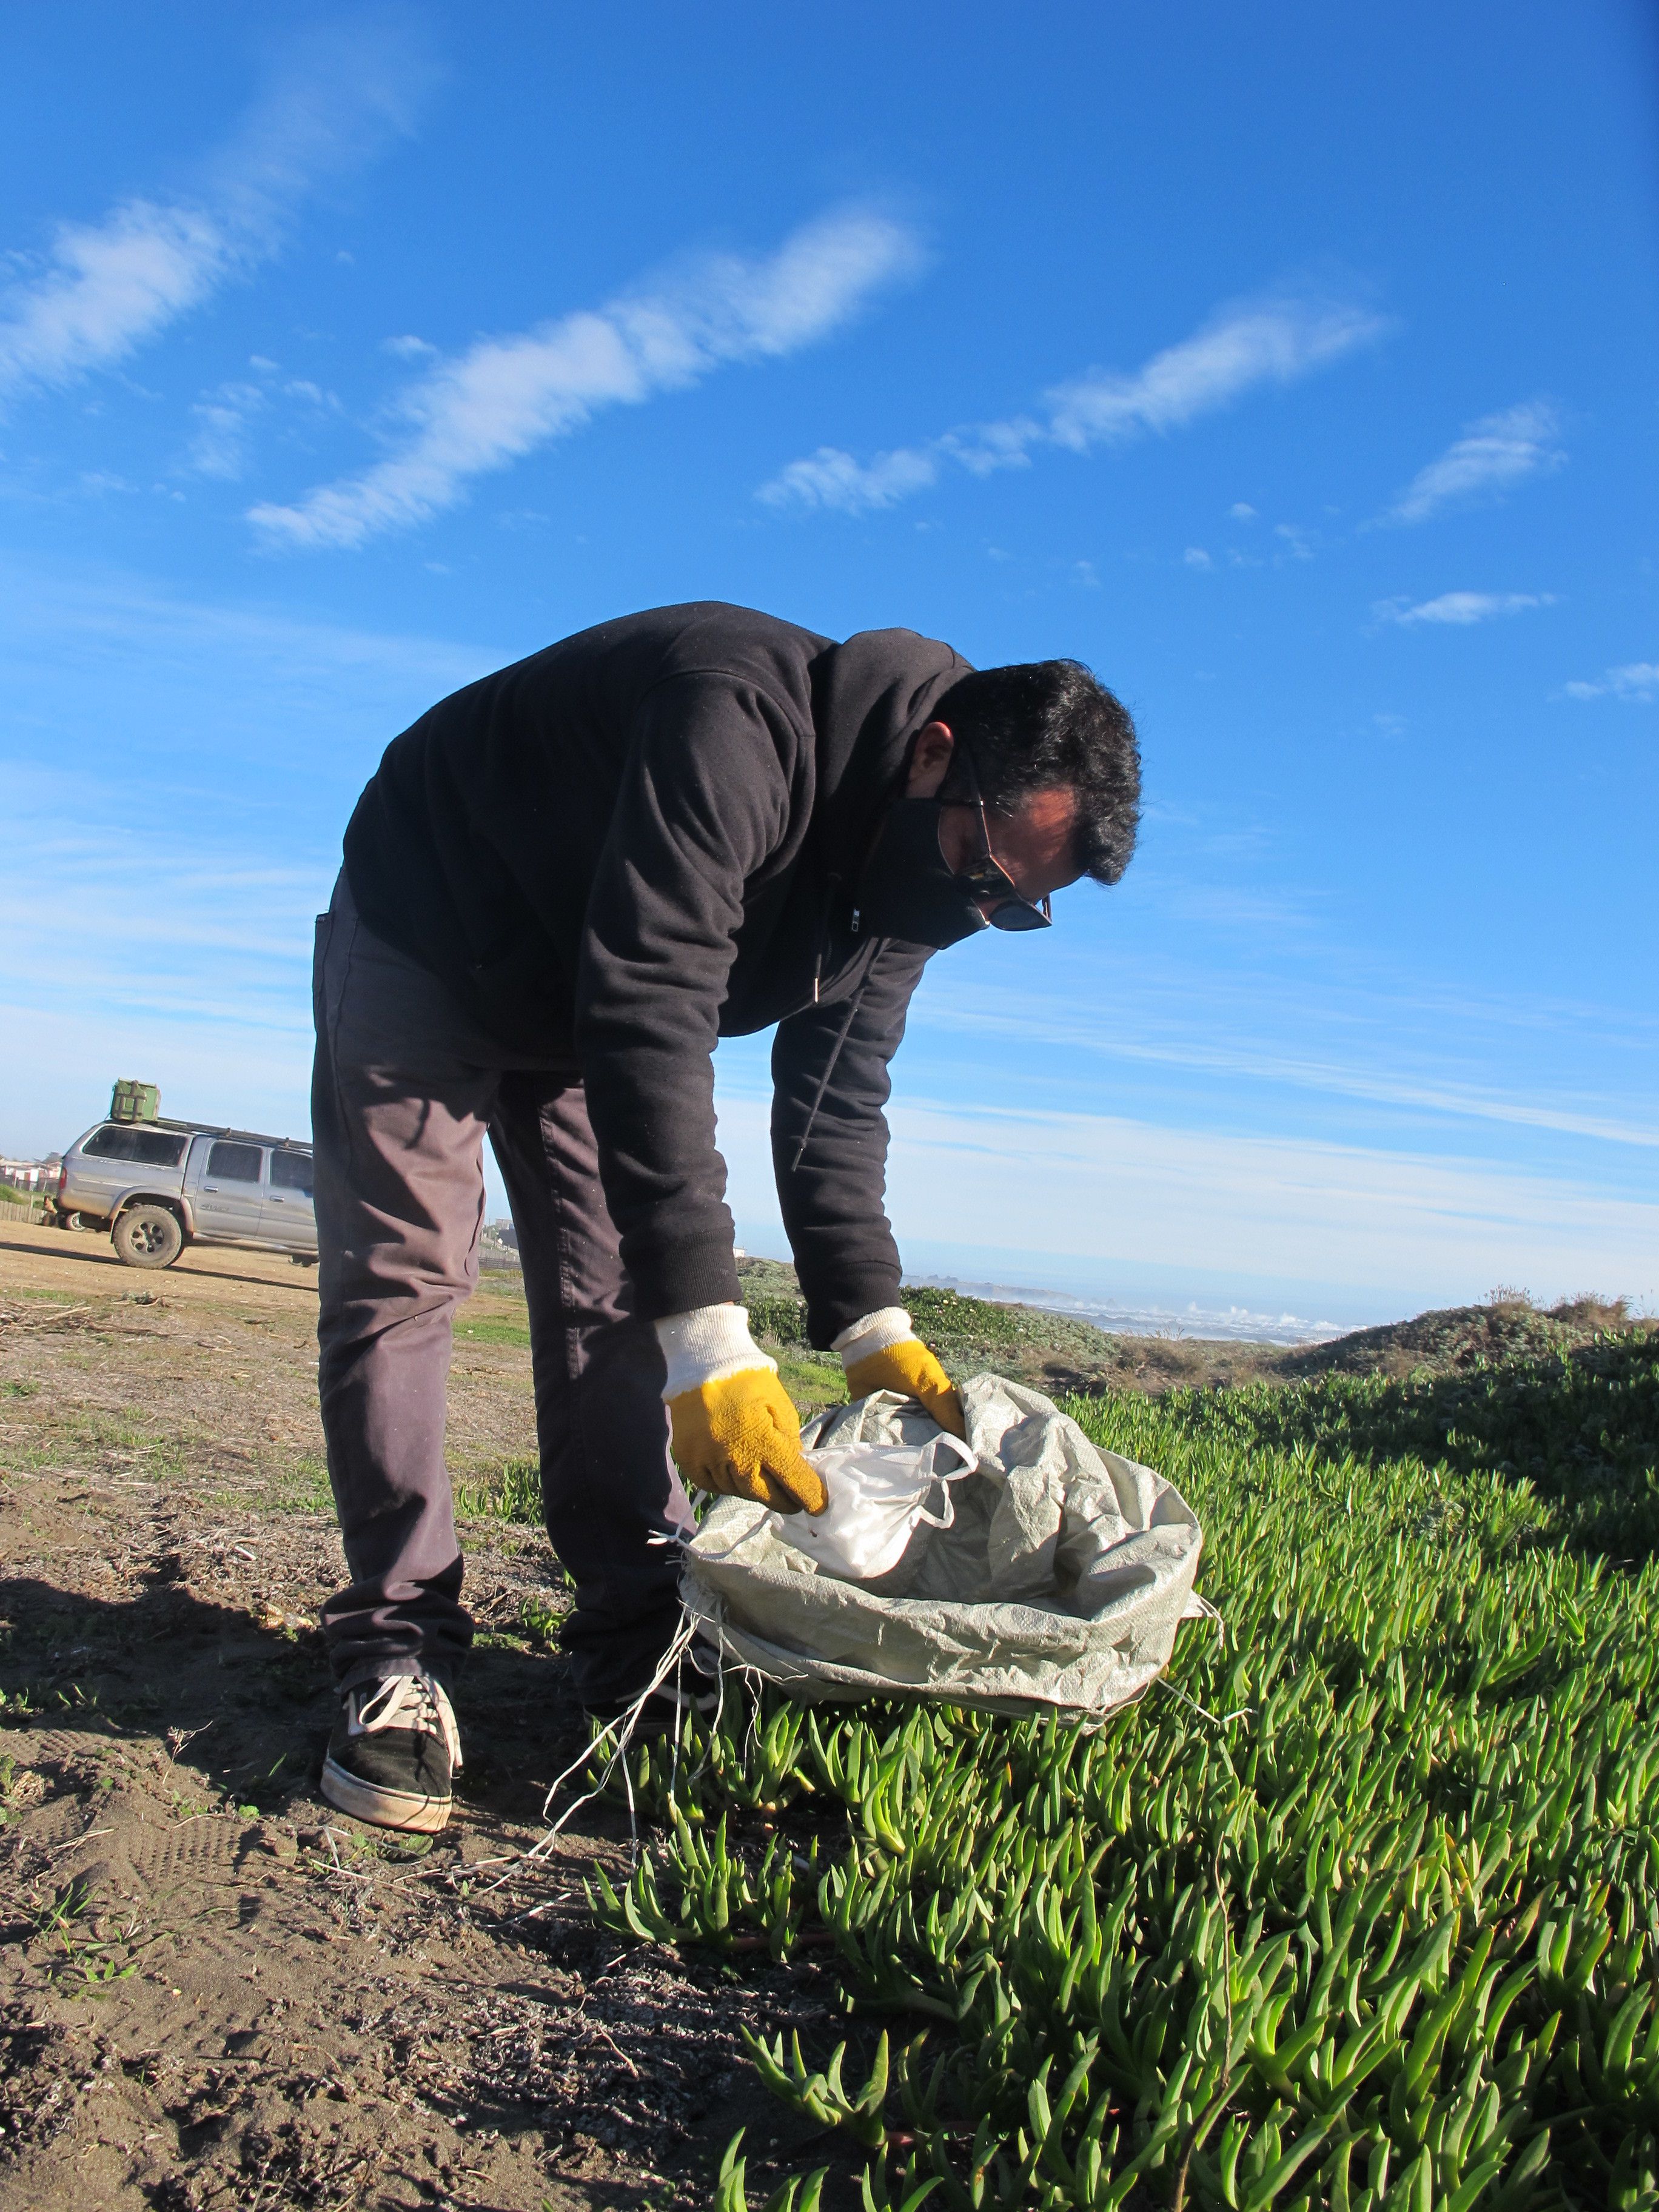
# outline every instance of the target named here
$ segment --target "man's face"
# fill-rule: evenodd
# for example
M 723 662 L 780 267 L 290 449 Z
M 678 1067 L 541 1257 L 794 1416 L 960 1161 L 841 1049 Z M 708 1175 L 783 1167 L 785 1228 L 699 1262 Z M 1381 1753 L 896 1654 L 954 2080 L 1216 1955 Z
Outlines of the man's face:
M 1082 872 L 1074 852 L 1075 793 L 1057 787 L 1034 793 L 1013 816 L 985 811 L 992 855 L 1024 900 L 1034 902 L 1078 880 Z M 933 721 L 918 735 L 904 793 L 911 799 L 935 798 L 944 781 L 954 750 L 954 737 L 945 724 Z M 985 840 L 978 806 L 945 802 L 940 819 L 940 845 L 946 865 L 955 872 L 965 872 L 983 858 Z

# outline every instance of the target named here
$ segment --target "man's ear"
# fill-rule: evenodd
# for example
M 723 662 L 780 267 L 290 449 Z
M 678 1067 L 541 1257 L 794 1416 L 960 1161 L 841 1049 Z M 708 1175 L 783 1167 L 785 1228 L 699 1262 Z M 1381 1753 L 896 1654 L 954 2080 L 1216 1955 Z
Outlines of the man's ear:
M 945 778 L 954 750 L 954 735 L 945 723 L 935 720 L 925 725 L 915 739 L 905 786 L 905 797 L 915 799 L 926 799 L 936 797 Z

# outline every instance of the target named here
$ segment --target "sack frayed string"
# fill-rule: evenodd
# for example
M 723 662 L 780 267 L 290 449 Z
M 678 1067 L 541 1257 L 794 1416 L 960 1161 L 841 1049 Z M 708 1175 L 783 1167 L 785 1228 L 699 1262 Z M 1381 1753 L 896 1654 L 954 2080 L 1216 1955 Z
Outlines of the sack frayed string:
M 632 1856 L 637 1860 L 639 1846 L 637 1815 L 627 1759 L 640 1718 L 649 1700 L 678 1670 L 696 1635 L 696 1624 L 683 1606 L 679 1624 L 651 1680 L 624 1713 L 605 1725 L 549 1786 L 544 1799 L 543 1819 L 546 1820 L 558 1791 L 573 1775 L 589 1763 L 609 1738 L 616 1738 L 603 1772 L 593 1786 L 574 1799 L 533 1847 L 516 1856 L 516 1866 L 542 1857 L 577 1811 L 605 1790 L 620 1762 L 622 1767 L 629 1809 Z M 487 1887 L 492 1891 L 514 1877 L 511 1869 Z
M 1249 1706 L 1238 1709 L 1222 1716 L 1216 1716 L 1162 1673 L 1152 1678 L 1152 1686 L 1158 1686 L 1169 1692 L 1190 1707 L 1205 1720 L 1218 1727 L 1224 1727 L 1235 1720 L 1252 1716 L 1255 1709 Z
M 717 1705 L 706 1727 L 710 1743 L 724 1714 L 727 1658 L 719 1607 L 712 1618 L 692 1614 L 683 1601 L 678 1626 L 652 1678 L 626 1711 L 599 1731 L 578 1756 L 550 1784 L 544 1798 L 543 1817 L 545 1820 L 559 1790 L 613 1735 L 616 1739 L 603 1771 L 592 1787 L 578 1796 L 528 1850 L 513 1855 L 513 1866 L 487 1887 L 486 1894 L 514 1878 L 515 1868 L 543 1856 L 578 1810 L 605 1790 L 620 1763 L 629 1816 L 631 1856 L 637 1862 L 639 1852 L 637 1812 L 627 1757 L 645 1706 L 672 1674 L 678 1700 L 684 1663 L 700 1630 L 708 1630 L 717 1656 Z M 679 1704 L 673 1734 L 676 1776 L 687 1706 Z M 647 1540 L 653 1543 L 684 1550 L 684 1540 L 667 1533 Z M 735 1670 L 760 1685 L 765 1680 L 758 1670 L 744 1663 Z M 707 1767 L 709 1753 L 708 1748 L 691 1777 L 694 1781 Z

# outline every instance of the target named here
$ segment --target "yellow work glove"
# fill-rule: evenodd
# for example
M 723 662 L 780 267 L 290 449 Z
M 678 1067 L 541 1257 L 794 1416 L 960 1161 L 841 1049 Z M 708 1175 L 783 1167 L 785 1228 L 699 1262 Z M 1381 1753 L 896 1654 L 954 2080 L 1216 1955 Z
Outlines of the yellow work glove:
M 842 1353 L 849 1396 L 857 1399 L 883 1389 L 915 1399 L 941 1427 L 966 1440 L 965 1421 L 960 1396 L 934 1354 L 915 1335 L 908 1314 L 899 1309 L 888 1309 L 864 1317 L 835 1340 L 834 1348 Z
M 708 1491 L 747 1498 L 783 1511 L 822 1512 L 829 1500 L 823 1480 L 802 1454 L 798 1415 L 774 1370 L 751 1368 L 668 1399 L 673 1455 L 687 1481 Z
M 672 1454 L 686 1481 L 706 1491 L 749 1498 L 781 1511 L 823 1512 L 829 1501 L 824 1483 L 801 1451 L 799 1416 L 777 1377 L 775 1364 L 753 1345 L 744 1307 L 726 1304 L 664 1318 L 654 1324 L 667 1361 L 667 1382 L 663 1394 L 669 1412 Z

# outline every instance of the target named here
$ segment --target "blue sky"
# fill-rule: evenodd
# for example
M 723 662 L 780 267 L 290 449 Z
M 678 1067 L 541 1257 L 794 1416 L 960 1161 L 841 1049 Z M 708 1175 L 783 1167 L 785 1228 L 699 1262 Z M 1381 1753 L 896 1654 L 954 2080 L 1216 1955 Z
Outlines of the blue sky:
M 1148 803 L 1142 850 L 1121 888 L 1064 894 L 1048 937 L 970 944 L 933 963 L 897 1066 L 891 1209 L 914 1267 L 1094 1293 L 1369 1319 L 1511 1285 L 1659 1296 L 1659 1021 L 1651 950 L 1658 725 L 1659 55 L 1650 12 L 1614 0 L 1457 6 L 844 6 L 115 9 L 71 4 L 6 15 L 0 146 L 0 788 L 6 799 L 3 1146 L 41 1152 L 88 1124 L 117 1073 L 159 1079 L 169 1109 L 298 1132 L 306 1122 L 310 915 L 325 901 L 345 815 L 386 741 L 444 690 L 617 611 L 697 596 L 750 602 L 833 633 L 899 623 L 946 637 L 979 664 L 1071 653 L 1121 691 L 1142 726 Z M 763 1142 L 764 1049 L 722 1050 L 722 1124 L 742 1234 L 781 1249 Z

